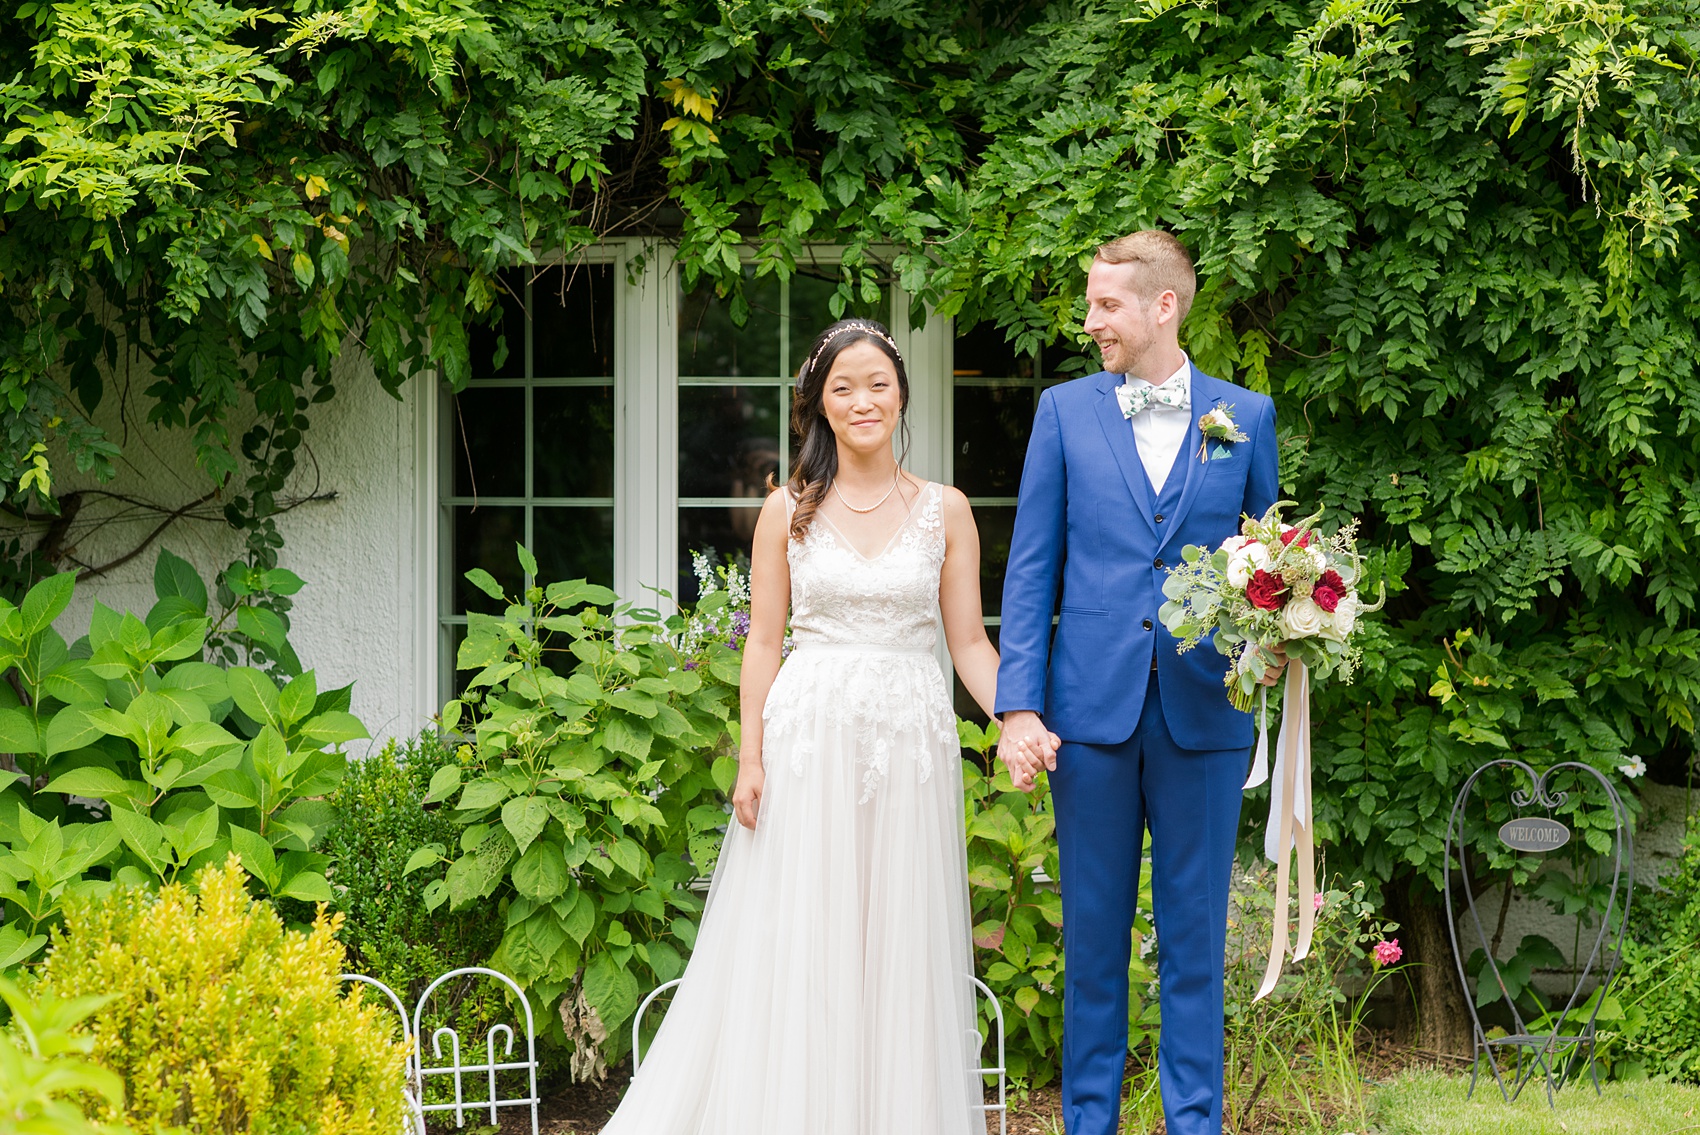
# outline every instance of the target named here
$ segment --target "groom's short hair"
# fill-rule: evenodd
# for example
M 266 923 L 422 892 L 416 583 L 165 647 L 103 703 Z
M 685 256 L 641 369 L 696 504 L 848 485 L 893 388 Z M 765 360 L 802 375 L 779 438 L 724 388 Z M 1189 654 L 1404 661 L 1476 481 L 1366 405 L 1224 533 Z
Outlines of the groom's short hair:
M 1196 291 L 1196 276 L 1192 260 L 1185 246 L 1174 235 L 1158 230 L 1141 230 L 1105 243 L 1097 249 L 1096 258 L 1110 264 L 1131 264 L 1135 265 L 1134 286 L 1137 294 L 1145 301 L 1153 300 L 1164 291 L 1174 291 L 1178 305 L 1178 322 L 1183 321 L 1190 310 Z

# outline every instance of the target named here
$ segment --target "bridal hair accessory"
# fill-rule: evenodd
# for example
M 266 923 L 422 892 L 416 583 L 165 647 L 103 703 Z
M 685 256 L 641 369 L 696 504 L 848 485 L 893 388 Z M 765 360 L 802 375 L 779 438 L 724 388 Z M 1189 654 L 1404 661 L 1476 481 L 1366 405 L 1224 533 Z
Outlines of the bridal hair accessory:
M 839 336 L 851 332 L 860 332 L 872 335 L 885 342 L 901 362 L 902 356 L 894 340 L 876 325 L 857 321 L 847 323 L 837 328 L 825 339 L 806 363 L 802 373 L 812 373 L 820 354 Z
M 1309 698 L 1312 679 L 1337 675 L 1348 682 L 1361 661 L 1361 615 L 1379 610 L 1385 601 L 1385 584 L 1377 603 L 1368 606 L 1358 598 L 1366 567 L 1357 546 L 1355 520 L 1327 535 L 1317 527 L 1320 512 L 1292 525 L 1281 522 L 1281 509 L 1292 502 L 1277 502 L 1259 519 L 1246 518 L 1242 530 L 1213 550 L 1188 544 L 1182 551 L 1183 564 L 1172 569 L 1162 588 L 1166 599 L 1158 614 L 1184 653 L 1214 633 L 1214 646 L 1232 660 L 1223 681 L 1235 709 L 1249 711 L 1266 668 L 1278 661 L 1277 650 L 1288 656 L 1284 702 L 1271 781 L 1266 686 L 1253 769 L 1243 788 L 1250 789 L 1270 781 L 1270 812 L 1264 840 L 1265 856 L 1278 865 L 1273 933 L 1265 976 L 1255 999 L 1267 996 L 1278 981 L 1288 946 L 1291 860 L 1296 852 L 1298 927 L 1292 952 L 1295 962 L 1308 955 L 1315 923 L 1315 882 Z

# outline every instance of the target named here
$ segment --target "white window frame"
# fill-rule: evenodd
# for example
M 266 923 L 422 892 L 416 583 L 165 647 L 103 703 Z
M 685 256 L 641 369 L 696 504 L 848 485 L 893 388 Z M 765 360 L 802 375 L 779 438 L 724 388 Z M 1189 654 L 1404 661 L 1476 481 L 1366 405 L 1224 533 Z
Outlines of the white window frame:
M 614 587 L 621 600 L 671 611 L 654 589 L 675 589 L 678 569 L 678 279 L 673 246 L 665 241 L 630 239 L 604 242 L 565 256 L 540 257 L 540 266 L 579 263 L 611 264 L 614 269 Z M 434 713 L 451 688 L 450 627 L 465 617 L 448 615 L 454 583 L 450 531 L 453 504 L 444 492 L 452 483 L 452 397 L 442 383 L 417 416 L 416 443 L 421 449 L 418 514 L 436 549 L 422 557 L 413 578 L 422 602 L 420 624 L 432 628 L 420 672 L 419 695 L 429 692 L 427 715 Z M 910 383 L 910 471 L 926 479 L 949 483 L 951 466 L 953 321 L 934 318 L 918 329 L 908 327 L 909 296 L 895 284 L 889 287 L 893 337 L 906 362 Z M 842 250 L 834 246 L 813 246 L 813 264 L 836 265 Z M 746 262 L 756 259 L 753 245 L 739 253 Z

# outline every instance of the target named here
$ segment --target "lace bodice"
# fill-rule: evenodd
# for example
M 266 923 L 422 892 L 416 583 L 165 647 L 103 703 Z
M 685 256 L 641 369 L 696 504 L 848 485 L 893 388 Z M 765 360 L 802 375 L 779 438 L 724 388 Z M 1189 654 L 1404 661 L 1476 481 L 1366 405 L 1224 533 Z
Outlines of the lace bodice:
M 803 540 L 788 543 L 794 649 L 776 678 L 764 707 L 764 761 L 779 755 L 799 777 L 839 757 L 852 763 L 860 773 L 862 803 L 870 801 L 896 768 L 925 784 L 932 776 L 935 754 L 946 760 L 958 750 L 955 722 L 946 681 L 932 651 L 937 639 L 939 584 L 945 553 L 941 487 L 928 483 L 886 548 L 871 558 L 859 552 L 819 513 Z
M 793 640 L 798 645 L 817 643 L 865 644 L 893 647 L 931 649 L 937 636 L 939 581 L 946 550 L 940 485 L 927 482 L 916 499 L 910 513 L 883 551 L 871 558 L 864 556 L 818 512 L 803 540 L 789 540 L 787 554 L 791 585 Z

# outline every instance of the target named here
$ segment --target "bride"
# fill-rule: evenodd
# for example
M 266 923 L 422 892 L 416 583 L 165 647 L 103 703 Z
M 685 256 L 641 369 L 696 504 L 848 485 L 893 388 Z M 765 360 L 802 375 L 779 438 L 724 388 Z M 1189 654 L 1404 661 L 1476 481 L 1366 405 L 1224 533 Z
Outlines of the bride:
M 947 682 L 932 654 L 940 615 L 954 665 L 968 692 L 990 713 L 999 658 L 981 624 L 978 532 L 963 494 L 904 472 L 892 450 L 909 397 L 904 362 L 884 326 L 846 319 L 818 336 L 798 377 L 792 418 L 802 446 L 787 487 L 766 500 L 753 538 L 751 627 L 743 653 L 741 750 L 734 809 L 692 958 L 666 1017 L 606 1135 L 983 1135 L 974 1002 L 960 753 Z M 781 660 L 788 608 L 795 650 Z

